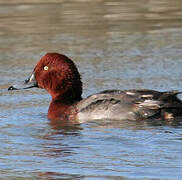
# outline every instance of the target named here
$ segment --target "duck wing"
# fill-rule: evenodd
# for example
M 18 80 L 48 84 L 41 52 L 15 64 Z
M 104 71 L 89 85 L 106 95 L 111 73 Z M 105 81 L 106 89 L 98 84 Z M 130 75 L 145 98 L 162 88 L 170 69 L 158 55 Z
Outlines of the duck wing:
M 182 115 L 182 103 L 180 99 L 176 95 L 182 92 L 174 91 L 162 92 L 151 90 L 144 89 L 142 90 L 138 90 L 132 89 L 134 90 L 126 90 L 122 91 L 118 90 L 107 90 L 90 96 L 83 100 L 77 104 L 78 116 L 79 119 L 120 119 L 118 120 L 125 119 L 129 119 L 134 120 L 139 119 L 158 118 L 162 118 L 166 119 L 176 117 L 174 116 Z
M 134 100 L 137 107 L 136 110 L 137 117 L 142 118 L 152 118 L 169 119 L 173 119 L 177 116 L 181 116 L 182 114 L 182 104 L 181 100 L 176 96 L 182 92 L 174 91 L 161 92 L 152 90 L 132 90 L 128 92 L 132 92 L 137 94 L 138 100 L 136 97 L 136 101 Z M 129 91 L 125 91 L 126 93 Z

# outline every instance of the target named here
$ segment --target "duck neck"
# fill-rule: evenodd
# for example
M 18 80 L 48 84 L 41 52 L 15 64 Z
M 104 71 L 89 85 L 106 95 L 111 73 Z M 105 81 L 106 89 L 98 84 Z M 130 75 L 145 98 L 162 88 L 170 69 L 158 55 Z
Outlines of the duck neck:
M 52 96 L 52 100 L 49 107 L 48 114 L 48 118 L 51 119 L 56 119 L 54 120 L 62 118 L 64 119 L 67 118 L 67 115 L 71 114 L 75 107 L 74 105 L 82 99 L 81 96 L 78 96 L 76 97 L 72 95 L 72 96 L 68 94 L 66 94 L 62 95 Z

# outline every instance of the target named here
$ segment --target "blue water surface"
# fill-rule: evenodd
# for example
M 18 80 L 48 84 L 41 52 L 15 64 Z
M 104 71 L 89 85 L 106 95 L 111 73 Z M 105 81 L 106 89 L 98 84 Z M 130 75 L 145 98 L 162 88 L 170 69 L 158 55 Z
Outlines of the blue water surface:
M 179 180 L 182 176 L 182 123 L 167 123 L 143 121 L 139 122 L 133 121 L 115 121 L 105 120 L 86 123 L 71 127 L 57 127 L 48 120 L 46 116 L 51 98 L 44 89 L 36 89 L 8 92 L 7 87 L 22 81 L 29 76 L 40 57 L 47 52 L 57 52 L 65 54 L 71 58 L 77 65 L 82 76 L 84 97 L 102 90 L 110 89 L 148 88 L 162 91 L 169 90 L 182 90 L 182 9 L 182 0 L 150 1 L 126 1 L 108 0 L 98 1 L 92 0 L 48 1 L 25 1 L 21 0 L 11 1 L 0 0 L 0 105 L 0 179 L 134 179 L 165 179 Z

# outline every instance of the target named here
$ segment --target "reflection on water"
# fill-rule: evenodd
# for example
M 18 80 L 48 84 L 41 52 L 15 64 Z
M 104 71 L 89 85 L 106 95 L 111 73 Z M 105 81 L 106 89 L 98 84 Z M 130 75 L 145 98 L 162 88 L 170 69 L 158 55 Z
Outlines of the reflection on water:
M 31 72 L 34 66 L 43 54 L 53 51 L 66 54 L 75 61 L 81 73 L 84 86 L 84 96 L 106 89 L 146 88 L 162 90 L 182 89 L 181 80 L 182 50 L 182 0 L 159 0 L 122 1 L 114 0 L 109 1 L 101 0 L 73 0 L 69 1 L 57 0 L 33 0 L 29 1 L 19 0 L 0 0 L 0 110 L 0 170 L 1 178 L 16 178 L 31 179 L 35 178 L 50 179 L 56 178 L 69 179 L 100 179 L 126 178 L 137 179 L 147 178 L 172 179 L 179 179 L 182 175 L 180 170 L 181 166 L 181 151 L 182 147 L 181 138 L 181 124 L 177 122 L 173 124 L 163 124 L 159 122 L 94 122 L 76 127 L 66 127 L 62 128 L 50 124 L 46 117 L 50 97 L 43 89 L 35 89 L 24 91 L 7 92 L 7 87 L 18 81 L 24 80 Z

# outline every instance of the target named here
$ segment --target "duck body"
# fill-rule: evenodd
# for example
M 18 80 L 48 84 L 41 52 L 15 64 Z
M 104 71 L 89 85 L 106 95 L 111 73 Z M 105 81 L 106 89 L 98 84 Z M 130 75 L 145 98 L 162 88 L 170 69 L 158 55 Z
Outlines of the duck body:
M 178 116 L 182 115 L 182 103 L 177 97 L 178 91 L 161 92 L 152 90 L 142 89 L 144 90 L 137 90 L 133 89 L 131 90 L 123 90 L 125 91 L 117 90 L 109 90 L 101 92 L 97 94 L 92 95 L 85 99 L 84 99 L 77 104 L 78 113 L 76 118 L 80 121 L 84 121 L 86 119 L 103 119 L 124 120 L 128 119 L 131 120 L 135 120 L 154 119 L 152 118 L 158 119 L 171 120 Z
M 55 53 L 48 53 L 42 57 L 35 67 L 33 73 L 29 78 L 25 80 L 22 87 L 13 86 L 9 87 L 9 90 L 27 89 L 30 88 L 37 87 L 46 89 L 52 97 L 48 112 L 48 119 L 57 121 L 61 121 L 77 123 L 82 123 L 89 120 L 103 119 L 118 120 L 123 120 L 125 119 L 134 120 L 153 119 L 172 120 L 176 117 L 182 116 L 182 102 L 177 96 L 180 92 L 176 91 L 172 91 L 162 92 L 151 90 L 144 89 L 138 90 L 134 89 L 128 90 L 107 90 L 90 96 L 84 99 L 83 100 L 81 96 L 82 92 L 82 84 L 81 80 L 80 75 L 73 61 L 66 56 L 61 54 Z

